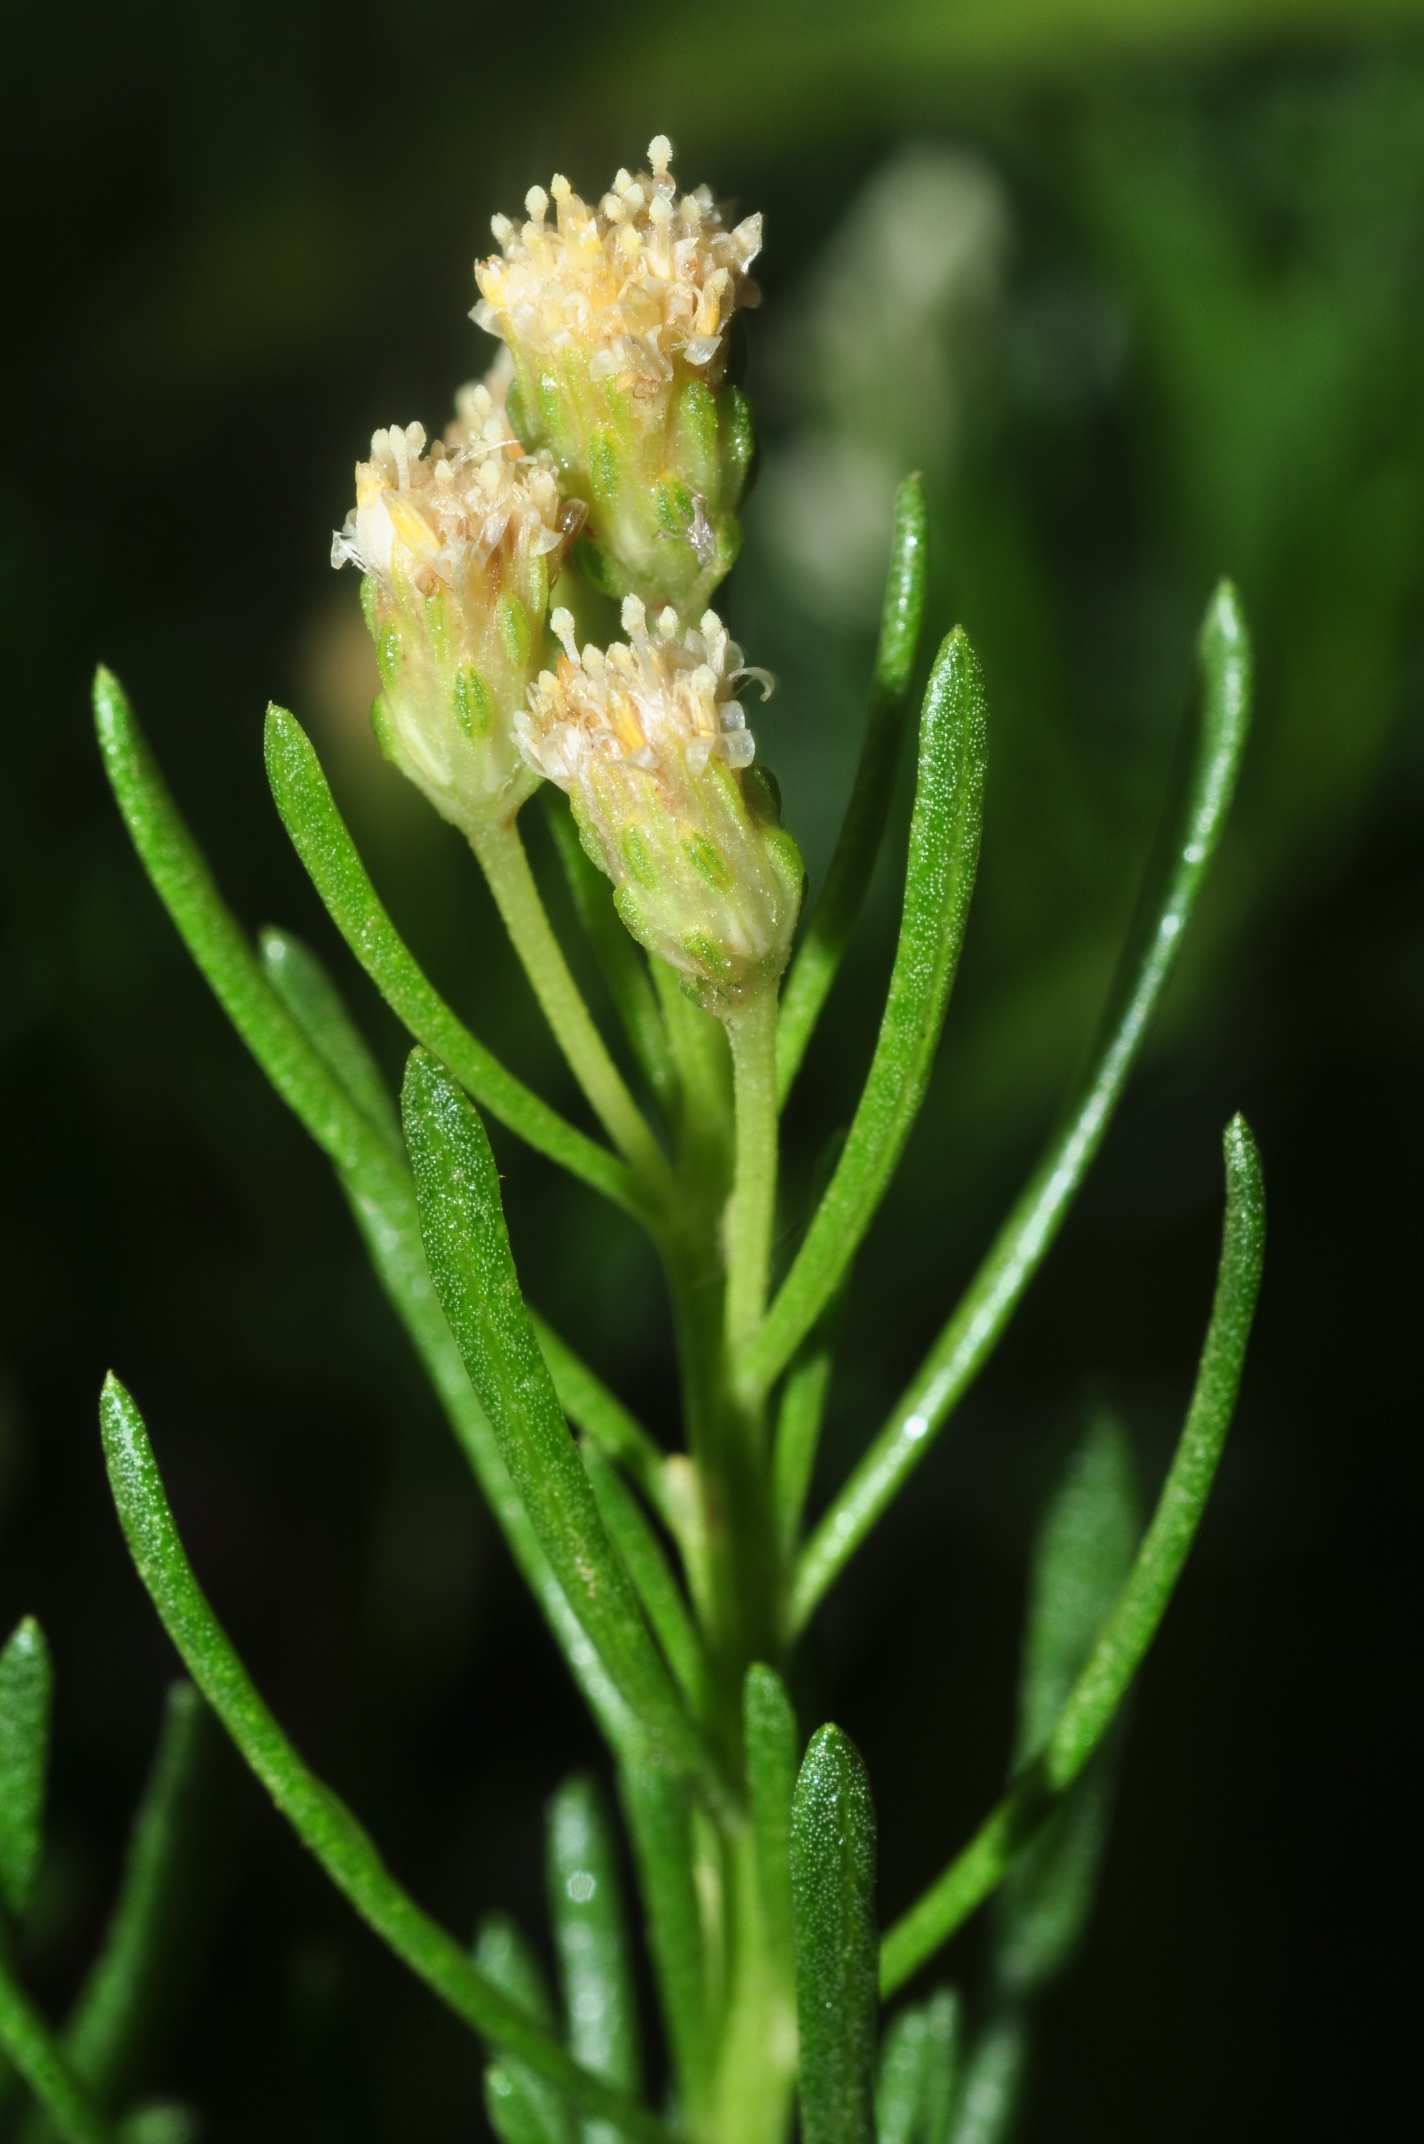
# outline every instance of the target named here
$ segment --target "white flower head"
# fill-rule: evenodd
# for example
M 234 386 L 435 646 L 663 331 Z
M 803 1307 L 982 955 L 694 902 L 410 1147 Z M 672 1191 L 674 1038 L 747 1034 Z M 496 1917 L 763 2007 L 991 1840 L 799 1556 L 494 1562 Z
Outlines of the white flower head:
M 726 380 L 730 329 L 739 310 L 759 300 L 749 271 L 762 243 L 759 214 L 729 225 L 706 186 L 678 195 L 667 137 L 649 144 L 649 171 L 620 171 L 597 205 L 586 205 L 562 175 L 528 193 L 525 220 L 493 219 L 499 251 L 476 264 L 476 322 L 504 341 L 511 356 L 510 417 L 521 439 L 554 453 L 566 488 L 589 501 L 589 577 L 611 594 L 638 593 L 651 604 L 671 600 L 694 616 L 733 558 L 739 536 L 734 513 L 748 474 L 753 442 L 745 398 Z
M 805 877 L 797 845 L 780 827 L 774 784 L 754 766 L 755 746 L 737 690 L 747 680 L 771 689 L 767 673 L 748 668 L 714 611 L 683 632 L 670 605 L 650 623 L 640 598 L 629 596 L 622 607 L 626 642 L 577 650 L 571 613 L 556 609 L 550 624 L 565 650 L 555 669 L 540 674 L 514 730 L 529 766 L 568 792 L 585 848 L 615 886 L 615 899 L 624 921 L 646 949 L 680 971 L 689 989 L 710 1011 L 726 1012 L 784 968 Z
M 444 440 L 429 443 L 419 423 L 376 432 L 368 460 L 356 466 L 357 506 L 333 540 L 332 565 L 355 564 L 364 575 L 363 595 L 381 669 L 383 688 L 374 713 L 382 746 L 445 814 L 467 829 L 517 809 L 532 785 L 513 741 L 512 720 L 542 659 L 549 586 L 584 515 L 579 502 L 563 499 L 550 457 L 525 453 L 488 385 L 461 390 L 458 416 Z

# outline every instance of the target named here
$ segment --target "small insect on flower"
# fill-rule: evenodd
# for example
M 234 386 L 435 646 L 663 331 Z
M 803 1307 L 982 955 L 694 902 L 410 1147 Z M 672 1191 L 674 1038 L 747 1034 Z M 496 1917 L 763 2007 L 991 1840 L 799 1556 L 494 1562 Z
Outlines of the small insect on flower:
M 615 903 L 628 929 L 646 949 L 681 972 L 684 989 L 708 1010 L 723 1017 L 781 975 L 802 898 L 804 871 L 799 849 L 779 824 L 779 801 L 773 780 L 754 764 L 755 744 L 735 691 L 744 679 L 771 688 L 767 673 L 748 668 L 714 611 L 682 634 L 670 604 L 649 629 L 643 602 L 629 595 L 621 617 L 629 641 L 577 651 L 572 614 L 556 609 L 551 624 L 565 651 L 555 670 L 542 673 L 514 727 L 527 762 L 568 793 L 585 849 L 615 885 Z
M 477 263 L 475 322 L 504 341 L 513 360 L 507 410 L 514 430 L 529 448 L 548 448 L 557 461 L 565 491 L 588 500 L 589 520 L 578 551 L 581 571 L 606 594 L 636 593 L 654 608 L 672 600 L 686 615 L 696 615 L 732 564 L 741 536 L 735 513 L 750 473 L 754 444 L 748 401 L 728 376 L 731 331 L 739 309 L 759 302 L 749 270 L 761 246 L 761 216 L 752 214 L 729 229 L 706 186 L 678 196 L 667 136 L 657 136 L 649 147 L 650 172 L 620 171 L 596 208 L 585 204 L 561 175 L 526 196 L 527 220 L 492 219 L 500 251 Z
M 369 460 L 357 465 L 357 504 L 332 542 L 332 565 L 354 564 L 363 572 L 362 601 L 377 650 L 382 686 L 372 717 L 383 750 L 467 835 L 515 813 L 536 783 L 514 742 L 512 720 L 544 658 L 548 590 L 584 517 L 581 503 L 562 497 L 550 456 L 526 454 L 486 385 L 462 389 L 446 440 L 429 443 L 419 423 L 375 433 Z

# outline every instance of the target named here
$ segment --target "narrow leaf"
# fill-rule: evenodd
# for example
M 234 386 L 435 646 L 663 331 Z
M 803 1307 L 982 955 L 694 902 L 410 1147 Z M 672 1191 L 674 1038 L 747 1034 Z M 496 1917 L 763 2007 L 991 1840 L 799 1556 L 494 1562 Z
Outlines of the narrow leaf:
M 411 1054 L 403 1092 L 403 1118 L 414 1171 L 426 1254 L 439 1298 L 469 1376 L 545 1556 L 610 1679 L 647 1734 L 724 1806 L 726 1791 L 652 1643 L 626 1573 L 605 1529 L 520 1293 L 505 1227 L 494 1160 L 477 1112 L 438 1063 L 420 1050 Z
M 801 2064 L 800 2068 L 801 2144 L 870 2144 L 873 2138 L 876 2034 L 875 1818 L 865 1767 L 850 1739 L 836 1726 L 825 1726 L 812 1738 L 797 1779 L 792 1811 L 791 1854 Z
M 1199 641 L 1200 709 L 1183 759 L 1184 779 L 1169 803 L 1088 1072 L 975 1277 L 881 1432 L 821 1520 L 799 1563 L 792 1605 L 792 1628 L 798 1632 L 912 1470 L 990 1354 L 1055 1236 L 1106 1131 L 1171 969 L 1229 812 L 1248 731 L 1251 651 L 1234 589 L 1223 581 L 1209 606 Z
M 336 806 L 312 746 L 296 719 L 274 706 L 268 712 L 266 735 L 267 769 L 275 801 L 288 832 L 331 917 L 358 960 L 412 1035 L 443 1060 L 463 1086 L 506 1128 L 629 1211 L 639 1210 L 629 1170 L 616 1156 L 565 1121 L 504 1068 L 457 1017 L 431 985 L 404 944 L 379 899 Z
M 743 1698 L 743 1729 L 746 1757 L 748 1795 L 754 1838 L 762 1915 L 769 1950 L 779 1977 L 790 1979 L 794 1964 L 794 1930 L 790 1874 L 792 1801 L 796 1783 L 798 1738 L 795 1714 L 781 1676 L 763 1663 L 752 1663 L 745 1678 Z
M 1130 1448 L 1120 1424 L 1104 1410 L 1092 1421 L 1046 1511 L 1035 1554 L 1024 1645 L 1014 1769 L 1020 1770 L 1041 1750 L 1128 1576 L 1141 1528 Z M 1077 1947 L 1091 1909 L 1106 1832 L 1112 1784 L 1111 1748 L 1104 1746 L 1038 1835 L 1014 1862 L 994 1904 L 993 1977 L 1002 1994 L 1024 2002 L 1060 1973 Z
M 663 2123 L 575 2063 L 551 2035 L 492 1983 L 456 1941 L 424 1913 L 387 1872 L 372 1842 L 346 1806 L 302 1761 L 265 1705 L 197 1583 L 177 1531 L 142 1420 L 131 1398 L 111 1375 L 104 1386 L 100 1414 L 111 1491 L 135 1566 L 193 1680 L 229 1734 L 242 1757 L 337 1888 L 386 1945 L 468 2025 L 552 2082 L 577 2108 L 651 2144 L 668 2144 Z
M 865 738 L 849 803 L 823 890 L 808 924 L 782 993 L 778 1031 L 778 1085 L 783 1102 L 792 1084 L 866 894 L 885 832 L 923 612 L 928 561 L 928 512 L 922 479 L 916 474 L 904 479 L 897 494 L 891 553 Z
M 663 1470 L 665 1456 L 649 1433 L 585 1363 L 535 1312 L 530 1315 L 561 1406 L 569 1422 L 626 1472 L 665 1523 L 671 1522 Z
M 2 1948 L 0 1952 L 0 2045 L 68 2144 L 114 2144 L 114 2134 L 71 2069 L 46 2022 L 16 1980 Z
M 678 1083 L 666 1032 L 644 953 L 623 925 L 613 904 L 611 883 L 585 852 L 564 794 L 551 782 L 542 788 L 546 815 L 579 921 L 586 932 L 637 1061 L 656 1099 L 666 1108 L 676 1099 Z
M 212 1718 L 193 1685 L 182 1680 L 171 1685 L 152 1769 L 132 1828 L 120 1891 L 98 1957 L 86 1978 L 63 2035 L 66 2055 L 101 2107 L 114 2112 L 138 2085 L 168 2018 L 186 1997 L 202 1928 L 216 1834 L 216 1760 L 219 1748 Z
M 773 1500 L 782 1559 L 789 1563 L 796 1549 L 815 1463 L 834 1362 L 832 1339 L 833 1313 L 826 1314 L 796 1356 L 784 1382 L 778 1408 L 773 1455 Z
M 1011 2135 L 1021 2097 L 1028 2049 L 1026 2023 L 1021 2013 L 1009 2010 L 993 2018 L 976 2037 L 969 2054 L 950 2130 L 951 2144 L 1002 2144 Z
M 548 1809 L 546 1872 L 551 1920 L 559 1962 L 567 2043 L 572 2054 L 589 2070 L 632 2093 L 640 2089 L 641 2067 L 636 2000 L 615 1843 L 606 1807 L 594 1781 L 578 1775 L 562 1785 Z
M 950 1988 L 939 1988 L 925 2007 L 929 2046 L 920 2122 L 919 2144 L 949 2144 L 959 2072 L 962 2035 L 962 2015 L 958 1994 Z
M 14 1922 L 23 1917 L 40 1857 L 48 1759 L 53 1674 L 48 1647 L 38 1621 L 28 1616 L 19 1623 L 0 1653 L 0 1902 Z
M 320 961 L 302 941 L 290 932 L 269 928 L 261 932 L 259 942 L 263 972 L 276 993 L 346 1092 L 395 1152 L 404 1153 L 392 1095 L 375 1060 Z
M 707 1699 L 708 1672 L 703 1647 L 661 1544 L 635 1499 L 608 1460 L 594 1447 L 586 1445 L 582 1457 L 602 1520 L 632 1582 L 651 1629 L 694 1717 L 703 1717 Z
M 403 1163 L 395 1167 L 383 1144 L 365 1135 L 348 1155 L 334 1155 L 339 1177 L 379 1279 L 414 1344 L 504 1537 L 600 1727 L 615 1749 L 624 1746 L 632 1729 L 631 1716 L 600 1664 L 549 1567 L 506 1468 L 493 1433 L 473 1391 L 431 1282 L 422 1244 L 413 1181 Z M 343 1004 L 313 954 L 307 953 L 306 962 L 320 974 L 322 992 L 292 991 L 284 995 L 290 1014 L 301 1030 L 324 998 L 334 1002 L 345 1025 L 350 1026 Z M 580 1399 L 603 1397 L 600 1421 L 619 1405 L 545 1328 L 566 1375 L 577 1376 Z M 343 1103 L 359 1100 L 340 1084 L 341 1054 L 321 1059 L 327 1085 L 338 1087 Z M 619 1427 L 626 1438 L 643 1434 L 629 1416 Z M 330 1022 L 323 1013 L 322 1033 L 331 1034 Z
M 962 629 L 955 629 L 943 643 L 927 686 L 921 723 L 919 770 L 910 834 L 901 930 L 875 1056 L 840 1160 L 786 1280 L 736 1370 L 739 1383 L 751 1394 L 765 1392 L 816 1323 L 844 1276 L 895 1169 L 925 1092 L 963 940 L 978 855 L 986 758 L 985 700 L 980 666 Z
M 901 2011 L 884 2029 L 878 2063 L 875 2100 L 876 2144 L 919 2144 L 925 2092 L 932 2053 L 927 2006 L 916 2006 Z
M 1160 1623 L 1200 1522 L 1234 1409 L 1260 1280 L 1264 1245 L 1264 1193 L 1259 1157 L 1244 1119 L 1235 1117 L 1224 1135 L 1227 1199 L 1215 1297 L 1186 1421 L 1151 1523 L 1115 1605 L 1039 1753 L 966 1848 L 886 1936 L 881 1951 L 881 1988 L 887 1996 L 904 1983 L 1000 1883 L 1014 1859 L 1040 1828 L 1097 1750 Z
M 693 1808 L 688 1782 L 647 1751 L 632 1750 L 619 1766 L 620 1798 L 634 1854 L 663 2019 L 676 2085 L 676 2100 L 684 2125 L 696 2135 L 707 2092 L 709 2077 L 709 2005 L 702 1917 L 694 1873 Z
M 520 2063 L 507 2060 L 490 2065 L 485 2072 L 485 2102 L 492 2126 L 505 2144 L 573 2144 L 574 2131 L 565 2102 L 541 2076 Z M 503 1915 L 489 1915 L 481 1923 L 475 1948 L 476 1962 L 496 1987 L 546 2028 L 554 2028 L 553 2010 L 539 1962 L 515 1924 Z

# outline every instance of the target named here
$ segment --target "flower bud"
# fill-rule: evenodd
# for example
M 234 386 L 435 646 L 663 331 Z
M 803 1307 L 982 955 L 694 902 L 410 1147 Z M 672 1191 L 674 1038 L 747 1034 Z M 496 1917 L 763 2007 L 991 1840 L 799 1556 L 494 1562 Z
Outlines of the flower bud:
M 754 445 L 747 399 L 727 378 L 729 330 L 738 308 L 759 301 L 748 271 L 761 246 L 761 217 L 752 215 L 729 230 L 707 187 L 678 197 L 665 136 L 650 144 L 651 173 L 620 172 L 596 208 L 587 207 L 561 175 L 526 196 L 527 221 L 492 220 L 500 251 L 475 265 L 480 297 L 471 317 L 506 343 L 513 362 L 507 412 L 524 445 L 553 453 L 566 491 L 587 500 L 590 518 L 578 552 L 583 575 L 606 594 L 637 593 L 651 608 L 670 602 L 695 617 L 733 562 L 741 535 L 735 513 L 749 474 Z
M 755 745 L 734 691 L 742 678 L 772 684 L 766 673 L 748 669 L 715 612 L 679 636 L 676 613 L 666 606 L 650 631 L 641 599 L 629 595 L 622 608 L 627 642 L 577 652 L 571 613 L 556 609 L 551 622 L 566 651 L 555 671 L 542 673 L 514 727 L 529 765 L 567 791 L 586 851 L 614 883 L 616 905 L 627 927 L 647 950 L 680 971 L 687 994 L 721 1017 L 780 975 L 786 961 L 803 890 L 804 869 L 796 842 L 780 827 L 775 784 L 753 764 Z
M 357 504 L 331 547 L 334 567 L 350 561 L 361 568 L 363 605 L 376 646 L 382 684 L 372 718 L 381 747 L 446 816 L 468 833 L 513 815 L 536 784 L 515 743 L 511 724 L 544 657 L 548 590 L 583 516 L 579 502 L 563 500 L 549 456 L 525 454 L 486 387 L 464 389 L 446 442 L 428 444 L 420 424 L 375 433 L 369 461 L 357 465 Z

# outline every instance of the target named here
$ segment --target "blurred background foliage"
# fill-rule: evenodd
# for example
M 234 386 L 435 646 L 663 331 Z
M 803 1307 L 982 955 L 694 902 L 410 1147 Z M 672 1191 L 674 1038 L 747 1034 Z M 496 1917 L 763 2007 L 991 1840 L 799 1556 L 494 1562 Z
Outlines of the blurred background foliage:
M 833 1712 L 865 1748 L 882 1813 L 882 1909 L 898 1912 L 988 1803 L 1005 1763 L 1033 1511 L 1084 1405 L 1104 1393 L 1123 1410 L 1150 1486 L 1182 1406 L 1210 1287 L 1223 1119 L 1243 1105 L 1263 1140 L 1273 1207 L 1267 1290 L 1234 1444 L 1197 1555 L 1140 1691 L 1099 1909 L 1079 1967 L 1048 2006 L 1025 2133 L 1031 2140 L 1322 2137 L 1381 2128 L 1409 2040 L 1393 1958 L 1419 1499 L 1417 1351 L 1424 937 L 1424 11 L 1405 0 L 745 0 L 694 10 L 255 0 L 12 5 L 4 11 L 8 432 L 0 479 L 7 660 L 0 812 L 0 1026 L 5 1102 L 0 1239 L 0 1621 L 37 1611 L 59 1661 L 55 1811 L 25 1970 L 58 2013 L 104 1914 L 172 1661 L 124 1558 L 101 1478 L 93 1405 L 111 1362 L 144 1404 L 204 1580 L 297 1742 L 357 1805 L 403 1877 L 456 1926 L 497 1905 L 539 1922 L 539 1808 L 568 1762 L 596 1746 L 363 1260 L 333 1182 L 225 1027 L 141 877 L 101 781 L 85 700 L 96 657 L 118 669 L 239 914 L 300 929 L 329 956 L 394 1076 L 403 1042 L 334 942 L 269 807 L 259 749 L 268 694 L 309 719 L 378 882 L 442 987 L 516 1066 L 573 1109 L 467 854 L 375 753 L 356 591 L 325 560 L 372 426 L 419 415 L 432 428 L 490 352 L 465 318 L 489 214 L 559 167 L 588 193 L 666 128 L 682 173 L 766 210 L 765 306 L 750 328 L 765 464 L 726 604 L 749 651 L 781 680 L 757 731 L 816 879 L 855 757 L 891 490 L 920 465 L 933 495 L 933 633 L 962 618 L 984 654 L 994 718 L 989 827 L 965 966 L 925 1117 L 856 1277 L 824 1466 L 844 1470 L 972 1269 L 1089 1038 L 1189 700 L 1194 627 L 1219 572 L 1238 580 L 1258 643 L 1258 721 L 1234 826 L 1148 1059 L 1073 1219 L 989 1374 L 822 1620 L 800 1693 L 806 1723 Z M 231 1876 L 162 2081 L 207 2109 L 211 2139 L 454 2139 L 480 2127 L 476 2048 L 377 1952 L 249 1787 L 238 1793 Z M 500 1146 L 516 1252 L 531 1295 L 662 1429 L 673 1418 L 668 1338 L 650 1259 L 620 1222 L 507 1141 Z M 867 1063 L 897 910 L 892 851 L 792 1111 L 788 1220 Z

